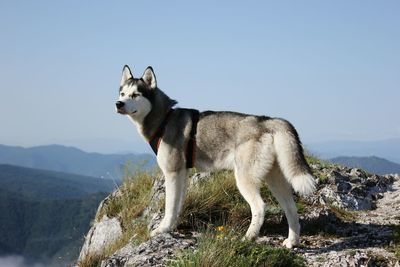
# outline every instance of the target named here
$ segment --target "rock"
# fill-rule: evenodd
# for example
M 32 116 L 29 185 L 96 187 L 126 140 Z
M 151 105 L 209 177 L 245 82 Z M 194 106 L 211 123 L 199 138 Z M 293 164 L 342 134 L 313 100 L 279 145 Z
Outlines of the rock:
M 365 171 L 362 170 L 357 168 L 352 168 L 354 169 L 351 169 L 349 173 L 351 177 L 352 176 L 359 177 L 363 179 L 363 178 L 367 178 L 365 177 L 367 176 Z
M 374 203 L 379 197 L 379 193 L 385 192 L 393 181 L 393 176 L 381 176 L 373 174 L 368 174 L 363 170 L 356 168 L 350 169 L 343 167 L 332 166 L 313 169 L 323 174 L 323 176 L 327 177 L 327 183 L 320 185 L 321 189 L 317 193 L 307 200 L 313 204 L 319 203 L 325 205 L 332 205 L 349 210 L 370 210 L 376 208 Z
M 340 251 L 332 251 L 325 253 L 316 254 L 312 253 L 307 253 L 306 256 L 308 266 L 319 267 L 328 267 L 330 266 L 334 267 L 339 266 L 354 267 L 385 266 L 393 266 L 395 267 L 400 266 L 398 261 L 391 255 L 382 249 L 356 250 L 350 249 Z
M 83 246 L 80 253 L 78 261 L 81 260 L 88 255 L 93 255 L 101 253 L 105 248 L 116 241 L 120 238 L 122 234 L 122 230 L 120 222 L 117 218 L 108 218 L 105 214 L 102 219 L 94 224 L 87 235 Z
M 352 185 L 350 183 L 346 182 L 341 182 L 337 184 L 337 191 L 340 193 L 346 193 L 350 192 L 351 188 L 352 190 Z
M 349 180 L 349 177 L 341 174 L 341 173 L 335 170 L 333 170 L 328 174 L 329 180 L 332 183 L 336 183 L 344 182 Z
M 210 173 L 208 172 L 200 172 L 195 174 L 194 174 L 191 179 L 191 184 L 194 185 L 199 184 L 204 181 L 208 179 L 210 177 Z
M 144 267 L 151 266 L 165 266 L 166 262 L 171 259 L 172 256 L 178 252 L 188 248 L 193 249 L 195 248 L 195 240 L 190 236 L 181 235 L 176 233 L 174 234 L 165 234 L 159 235 L 139 245 L 135 246 L 131 243 L 119 250 L 106 260 L 101 263 L 101 267 L 117 267 L 130 266 L 128 267 L 140 266 Z
M 145 209 L 143 213 L 143 217 L 145 217 L 149 218 L 148 230 L 151 231 L 157 228 L 163 217 L 163 213 L 161 210 L 161 200 L 165 198 L 165 190 L 164 181 L 163 177 L 158 177 L 155 181 L 152 190 L 150 194 L 150 205 Z

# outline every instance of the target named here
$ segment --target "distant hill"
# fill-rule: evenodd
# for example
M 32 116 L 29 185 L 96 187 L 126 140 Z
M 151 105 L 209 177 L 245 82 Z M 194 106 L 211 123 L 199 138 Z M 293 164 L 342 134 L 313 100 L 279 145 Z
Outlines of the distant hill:
M 387 159 L 396 163 L 400 164 L 400 139 L 387 139 L 389 140 L 369 141 L 334 141 L 315 143 L 307 143 L 306 146 L 312 153 L 323 158 L 327 159 L 336 157 L 347 156 L 365 157 L 366 156 L 375 156 Z
M 119 179 L 123 176 L 126 166 L 130 166 L 133 169 L 139 167 L 146 169 L 152 168 L 155 164 L 155 158 L 149 154 L 123 154 L 125 155 L 114 154 L 106 155 L 98 153 L 88 153 L 76 148 L 57 145 L 40 146 L 36 147 L 28 148 L 0 145 L 0 164 L 7 164 L 33 168 L 85 175 L 87 176 Z
M 353 168 L 361 168 L 366 170 L 372 173 L 381 174 L 389 174 L 400 173 L 400 164 L 398 164 L 382 158 L 374 156 L 368 157 L 347 157 L 337 157 L 330 159 L 331 162 Z
M 0 165 L 0 255 L 22 255 L 28 258 L 44 262 L 46 266 L 66 266 L 75 259 L 83 241 L 82 237 L 88 230 L 92 219 L 100 202 L 115 186 L 111 180 L 27 168 L 8 165 Z
M 89 194 L 100 192 L 111 192 L 116 186 L 111 180 L 65 173 L 43 170 L 29 168 L 9 165 L 0 164 L 0 188 L 19 197 L 36 201 L 39 201 L 53 199 L 71 199 L 80 198 Z

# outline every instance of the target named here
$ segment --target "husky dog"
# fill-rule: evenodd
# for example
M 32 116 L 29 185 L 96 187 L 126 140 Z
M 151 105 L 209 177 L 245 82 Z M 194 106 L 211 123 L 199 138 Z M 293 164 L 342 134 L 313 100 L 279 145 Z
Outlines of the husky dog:
M 215 112 L 211 111 L 201 112 L 189 109 L 174 108 L 177 102 L 171 99 L 157 87 L 156 77 L 152 68 L 148 67 L 144 72 L 141 78 L 134 78 L 129 67 L 125 66 L 123 70 L 116 109 L 118 113 L 125 115 L 133 122 L 144 139 L 149 142 L 157 156 L 157 162 L 165 177 L 166 196 L 165 207 L 165 215 L 158 228 L 151 232 L 151 236 L 170 231 L 176 224 L 183 205 L 187 189 L 187 181 L 188 169 L 195 166 L 198 171 L 233 170 L 239 191 L 250 206 L 252 215 L 251 223 L 245 235 L 245 239 L 255 239 L 258 235 L 264 220 L 265 205 L 260 195 L 260 188 L 265 182 L 283 209 L 287 218 L 289 229 L 288 237 L 283 243 L 287 248 L 291 248 L 299 244 L 300 225 L 296 208 L 291 189 L 302 195 L 311 194 L 315 189 L 315 180 L 305 159 L 301 143 L 294 127 L 287 121 L 282 119 L 263 116 L 256 116 L 233 112 Z

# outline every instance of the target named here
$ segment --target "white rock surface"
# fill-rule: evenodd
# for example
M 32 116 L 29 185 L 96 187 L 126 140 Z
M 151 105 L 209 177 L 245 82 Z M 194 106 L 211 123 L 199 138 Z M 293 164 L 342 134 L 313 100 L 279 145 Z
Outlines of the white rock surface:
M 105 214 L 100 221 L 95 223 L 86 236 L 84 244 L 81 250 L 80 255 L 78 261 L 82 259 L 87 255 L 94 255 L 102 252 L 106 247 L 110 245 L 121 237 L 122 233 L 121 224 L 117 218 L 108 218 Z

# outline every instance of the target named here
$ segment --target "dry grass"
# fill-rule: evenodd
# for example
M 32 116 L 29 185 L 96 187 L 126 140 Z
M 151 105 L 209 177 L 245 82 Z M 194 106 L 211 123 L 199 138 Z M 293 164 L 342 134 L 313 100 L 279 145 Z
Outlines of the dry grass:
M 98 267 L 101 265 L 101 261 L 105 258 L 105 254 L 104 256 L 103 253 L 99 253 L 99 254 L 92 255 L 88 255 L 82 259 L 82 260 L 77 263 L 77 266 L 82 267 Z
M 203 229 L 208 226 L 223 225 L 227 225 L 231 227 L 240 228 L 247 227 L 251 217 L 250 207 L 240 194 L 236 186 L 232 171 L 224 171 L 213 174 L 205 181 L 190 187 L 183 208 L 179 227 L 184 228 L 199 229 Z M 280 210 L 279 206 L 268 189 L 264 187 L 261 191 L 263 198 L 269 207 Z
M 109 256 L 119 249 L 126 245 L 130 240 L 134 240 L 135 243 L 140 243 L 149 239 L 149 233 L 147 228 L 148 222 L 147 218 L 141 217 L 145 209 L 149 204 L 150 198 L 150 194 L 154 181 L 155 174 L 148 172 L 138 172 L 132 175 L 127 175 L 124 179 L 123 183 L 119 189 L 120 193 L 115 196 L 108 199 L 96 216 L 96 220 L 99 221 L 105 214 L 109 217 L 118 217 L 120 220 L 123 232 L 121 238 L 109 246 L 101 253 L 94 255 L 89 255 L 77 264 L 80 267 L 89 267 L 100 266 L 101 261 Z

